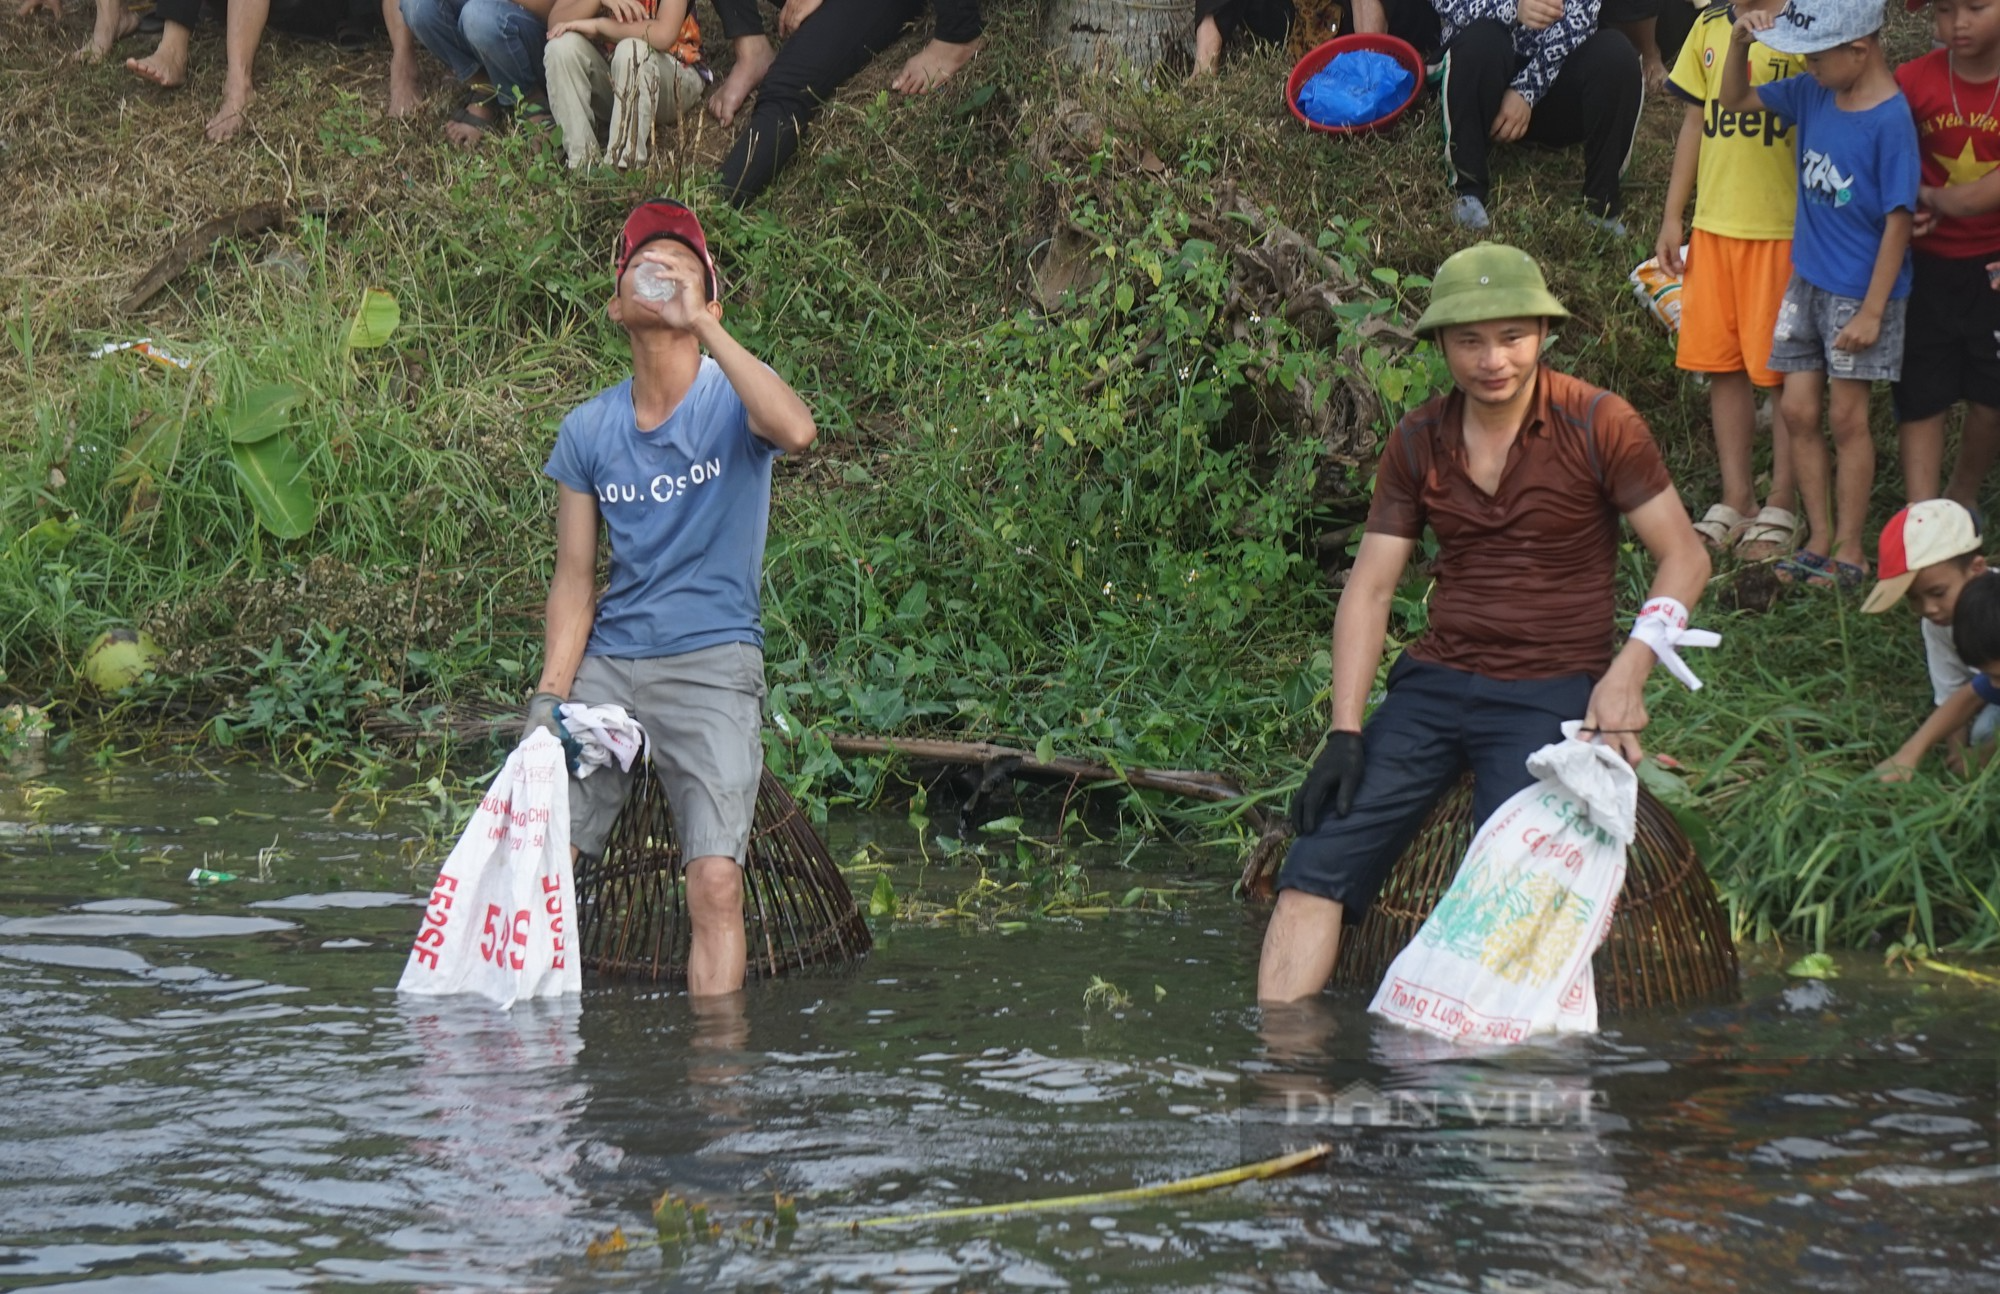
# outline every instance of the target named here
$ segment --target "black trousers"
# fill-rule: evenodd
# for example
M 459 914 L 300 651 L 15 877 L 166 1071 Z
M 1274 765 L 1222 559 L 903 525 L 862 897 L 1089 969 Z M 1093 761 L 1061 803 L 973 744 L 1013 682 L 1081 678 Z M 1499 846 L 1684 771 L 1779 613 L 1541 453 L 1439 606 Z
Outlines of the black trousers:
M 1620 178 L 1630 156 L 1644 95 L 1640 58 L 1624 34 L 1600 28 L 1572 52 L 1533 111 L 1524 140 L 1549 147 L 1583 146 L 1585 167 L 1583 191 L 1587 207 L 1600 216 L 1615 216 L 1621 208 Z M 1470 24 L 1447 45 L 1443 93 L 1448 152 L 1457 192 L 1484 200 L 1489 196 L 1489 130 L 1519 65 L 1509 26 L 1488 18 Z
M 718 187 L 727 201 L 740 206 L 756 198 L 793 157 L 809 124 L 828 99 L 921 16 L 925 0 L 826 0 L 777 51 L 776 59 L 759 88 L 750 117 L 722 165 Z M 941 21 L 938 38 L 952 40 Z
M 378 0 L 272 0 L 268 22 L 271 27 L 291 34 L 332 39 L 343 26 L 379 27 L 382 20 Z M 154 15 L 193 30 L 198 25 L 205 0 L 155 0 Z M 225 0 L 206 0 L 220 14 L 228 9 Z

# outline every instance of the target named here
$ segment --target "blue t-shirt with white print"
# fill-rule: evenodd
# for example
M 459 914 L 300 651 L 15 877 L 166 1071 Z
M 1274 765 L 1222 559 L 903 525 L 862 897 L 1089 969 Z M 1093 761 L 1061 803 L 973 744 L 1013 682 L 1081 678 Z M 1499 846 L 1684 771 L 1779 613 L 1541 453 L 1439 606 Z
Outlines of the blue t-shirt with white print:
M 565 417 L 544 471 L 553 480 L 596 498 L 610 546 L 608 586 L 598 604 L 586 655 L 630 659 L 673 656 L 727 643 L 762 645 L 759 587 L 768 525 L 772 461 L 779 450 L 750 431 L 747 410 L 718 364 L 705 356 L 687 394 L 665 422 L 649 431 L 637 428 L 630 379 L 600 393 Z
M 1865 298 L 1890 212 L 1916 209 L 1921 165 L 1917 134 L 1907 99 L 1899 93 L 1866 111 L 1852 112 L 1838 108 L 1834 92 L 1821 86 L 1809 75 L 1798 75 L 1756 87 L 1765 108 L 1798 125 L 1799 186 L 1792 261 L 1799 276 L 1828 293 L 1851 298 Z M 1911 262 L 1906 250 L 1889 299 L 1903 299 L 1910 292 Z

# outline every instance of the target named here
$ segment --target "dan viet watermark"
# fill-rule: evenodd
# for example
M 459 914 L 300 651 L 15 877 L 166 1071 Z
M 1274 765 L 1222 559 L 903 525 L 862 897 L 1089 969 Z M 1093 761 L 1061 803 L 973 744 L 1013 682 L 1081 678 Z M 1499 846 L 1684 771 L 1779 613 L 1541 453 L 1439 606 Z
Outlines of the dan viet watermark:
M 1508 1087 L 1405 1089 L 1384 1091 L 1361 1079 L 1330 1095 L 1320 1090 L 1289 1090 L 1283 1093 L 1281 1125 L 1290 1128 L 1317 1126 L 1385 1128 L 1503 1127 L 1541 1129 L 1558 1128 L 1589 1129 L 1597 1124 L 1606 1094 L 1592 1087 L 1561 1088 L 1549 1081 Z

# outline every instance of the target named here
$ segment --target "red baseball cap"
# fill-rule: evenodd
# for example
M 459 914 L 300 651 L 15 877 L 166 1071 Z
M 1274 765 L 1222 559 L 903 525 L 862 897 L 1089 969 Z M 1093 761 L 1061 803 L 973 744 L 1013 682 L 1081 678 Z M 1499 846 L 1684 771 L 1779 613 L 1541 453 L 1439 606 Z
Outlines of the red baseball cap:
M 1906 592 L 1920 569 L 1980 550 L 1978 523 L 1967 509 L 1952 500 L 1934 499 L 1913 504 L 1895 514 L 1885 526 L 1878 544 L 1878 582 L 1860 609 L 1865 614 L 1876 614 L 1890 609 Z
M 667 198 L 655 198 L 642 203 L 629 214 L 622 229 L 615 268 L 615 282 L 620 281 L 632 258 L 648 243 L 663 238 L 671 238 L 689 247 L 703 264 L 707 275 L 709 298 L 714 300 L 719 298 L 719 276 L 699 221 L 692 210 L 681 202 Z

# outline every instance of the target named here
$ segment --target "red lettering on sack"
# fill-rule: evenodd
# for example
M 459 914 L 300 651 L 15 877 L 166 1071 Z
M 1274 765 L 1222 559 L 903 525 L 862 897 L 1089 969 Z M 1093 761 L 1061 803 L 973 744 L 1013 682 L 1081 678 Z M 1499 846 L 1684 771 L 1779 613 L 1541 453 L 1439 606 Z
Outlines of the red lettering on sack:
M 414 957 L 434 971 L 440 969 L 440 963 L 438 955 L 433 949 L 419 947 L 414 950 Z
M 419 946 L 429 944 L 436 945 L 441 947 L 445 940 L 442 927 L 433 927 L 427 926 L 419 931 L 415 941 Z

